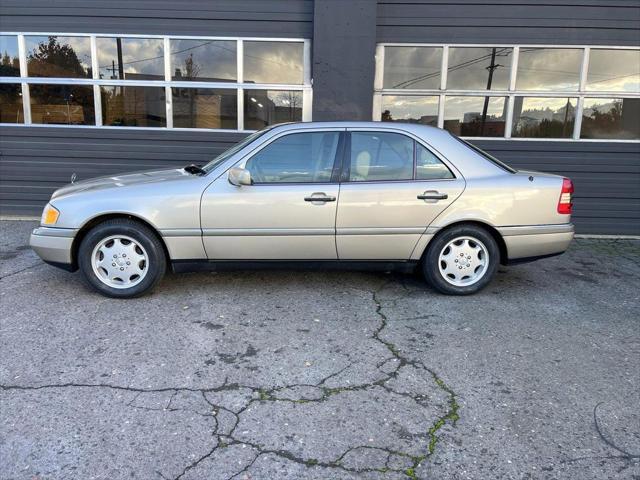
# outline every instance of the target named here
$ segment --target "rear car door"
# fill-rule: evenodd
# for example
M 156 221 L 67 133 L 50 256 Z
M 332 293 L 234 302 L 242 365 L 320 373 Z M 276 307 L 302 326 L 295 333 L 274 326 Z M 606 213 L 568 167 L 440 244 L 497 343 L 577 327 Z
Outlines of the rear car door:
M 253 184 L 239 187 L 229 183 L 227 174 L 222 175 L 205 190 L 202 200 L 201 217 L 204 245 L 209 260 L 337 260 L 335 240 L 335 220 L 339 191 L 337 158 L 342 147 L 340 129 L 306 129 L 302 131 L 285 132 L 270 141 L 256 152 L 235 164 L 250 171 Z
M 465 183 L 461 175 L 438 155 L 418 139 L 403 133 L 379 129 L 348 129 L 348 133 L 342 170 L 340 193 L 336 222 L 336 242 L 339 260 L 408 260 L 415 246 L 429 224 L 463 192 Z

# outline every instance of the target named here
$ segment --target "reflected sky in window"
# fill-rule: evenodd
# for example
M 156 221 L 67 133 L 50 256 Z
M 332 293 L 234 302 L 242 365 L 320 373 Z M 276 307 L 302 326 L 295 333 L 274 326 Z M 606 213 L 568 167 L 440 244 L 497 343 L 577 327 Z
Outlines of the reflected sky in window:
M 384 95 L 382 103 L 382 110 L 381 121 L 396 121 L 427 124 L 428 125 L 437 125 L 439 97 L 435 96 L 412 96 L 400 95 L 396 96 L 388 95 Z
M 17 36 L 0 35 L 0 76 L 20 76 L 18 48 Z
M 547 49 L 522 47 L 520 51 L 517 76 L 516 89 L 520 90 L 555 91 L 577 91 L 579 87 L 580 74 L 583 57 L 583 49 Z
M 170 39 L 172 78 L 177 81 L 235 81 L 237 77 L 237 66 L 236 41 L 216 40 L 182 40 Z
M 385 47 L 383 87 L 393 89 L 440 89 L 442 48 L 438 47 Z
M 591 49 L 590 55 L 586 89 L 590 91 L 615 91 L 640 93 L 640 50 L 621 50 L 599 49 Z
M 304 47 L 302 43 L 284 42 L 250 41 L 244 41 L 244 81 L 250 83 L 295 84 L 302 84 L 304 80 L 303 70 L 304 66 L 303 57 Z
M 451 47 L 449 51 L 447 85 L 447 89 L 460 90 L 507 90 L 509 86 L 510 72 L 513 52 L 512 48 L 467 48 Z M 490 71 L 494 72 L 490 79 Z
M 90 41 L 89 37 L 37 36 L 26 36 L 25 41 L 28 72 L 28 76 L 68 78 L 91 78 L 91 52 Z
M 164 80 L 164 43 L 162 39 L 144 38 L 121 38 L 122 66 L 119 62 L 118 49 L 118 39 L 111 37 L 100 37 L 96 38 L 100 79 L 150 80 Z

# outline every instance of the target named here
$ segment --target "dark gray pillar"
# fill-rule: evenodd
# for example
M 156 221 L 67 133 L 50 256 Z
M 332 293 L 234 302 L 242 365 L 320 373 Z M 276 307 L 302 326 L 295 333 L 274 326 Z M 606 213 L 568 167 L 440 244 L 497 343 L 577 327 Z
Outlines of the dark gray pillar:
M 377 0 L 315 0 L 314 5 L 313 71 L 313 120 L 318 121 L 343 120 L 371 120 L 375 62 Z

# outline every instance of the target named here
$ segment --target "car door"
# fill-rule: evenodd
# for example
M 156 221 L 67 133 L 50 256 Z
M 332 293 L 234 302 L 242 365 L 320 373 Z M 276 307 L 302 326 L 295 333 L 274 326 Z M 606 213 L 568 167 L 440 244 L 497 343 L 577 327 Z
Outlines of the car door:
M 408 260 L 419 239 L 431 222 L 464 191 L 465 181 L 459 173 L 420 141 L 406 134 L 382 129 L 349 129 L 345 151 L 336 224 L 336 242 L 339 260 Z
M 201 220 L 204 246 L 209 260 L 337 260 L 335 241 L 335 220 L 339 191 L 337 159 L 342 148 L 341 131 L 336 129 L 315 129 L 310 130 L 285 132 L 271 140 L 264 146 L 235 165 L 250 171 L 252 185 L 235 186 L 230 183 L 226 173 L 213 182 L 204 192 L 201 205 Z

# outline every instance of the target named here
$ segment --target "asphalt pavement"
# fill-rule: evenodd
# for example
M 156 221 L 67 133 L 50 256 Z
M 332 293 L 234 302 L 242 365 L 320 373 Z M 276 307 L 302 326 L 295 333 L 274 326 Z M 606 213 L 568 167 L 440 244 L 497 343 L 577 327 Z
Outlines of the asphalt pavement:
M 270 271 L 168 275 L 151 296 L 125 301 L 104 298 L 86 289 L 78 276 L 43 264 L 27 245 L 33 221 L 0 221 L 0 479 L 412 479 L 640 479 L 640 240 L 578 240 L 564 256 L 501 269 L 492 285 L 472 297 L 446 297 L 431 290 L 415 275 L 388 273 Z

